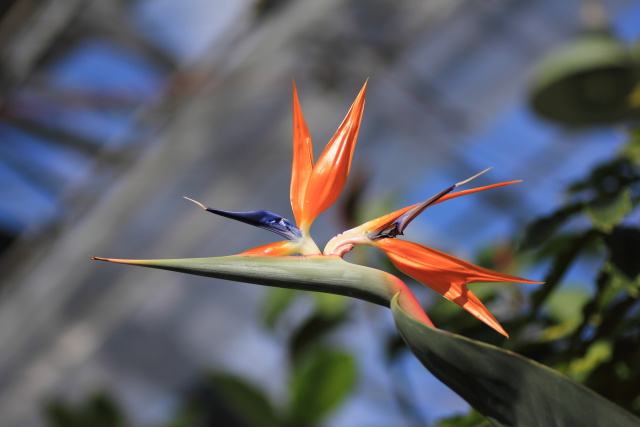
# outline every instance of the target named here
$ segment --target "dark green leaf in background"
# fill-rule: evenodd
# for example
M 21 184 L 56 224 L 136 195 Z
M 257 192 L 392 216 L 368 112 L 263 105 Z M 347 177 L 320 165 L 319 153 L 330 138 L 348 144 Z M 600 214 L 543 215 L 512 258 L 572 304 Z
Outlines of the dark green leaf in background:
M 627 190 L 607 197 L 603 197 L 593 202 L 588 205 L 586 211 L 596 228 L 608 233 L 616 226 L 621 223 L 625 217 L 633 208 L 631 197 L 631 191 Z
M 609 250 L 611 263 L 630 280 L 635 280 L 640 273 L 640 229 L 627 227 L 616 227 L 610 234 L 605 237 L 605 243 Z
M 269 290 L 263 309 L 263 317 L 265 325 L 270 329 L 273 329 L 280 318 L 287 309 L 292 303 L 295 297 L 300 292 L 293 289 L 281 288 L 274 288 Z
M 298 327 L 293 333 L 290 339 L 289 348 L 289 354 L 292 364 L 295 365 L 304 359 L 305 355 L 310 352 L 316 350 L 317 344 L 321 342 L 321 339 L 338 328 L 343 325 L 347 317 L 346 313 L 342 312 L 334 316 L 325 316 L 316 311 Z
M 465 415 L 457 415 L 440 420 L 434 427 L 487 427 L 492 425 L 483 416 L 473 409 L 471 412 Z
M 292 398 L 290 404 L 290 425 L 296 427 L 317 425 L 319 421 L 337 407 L 352 390 L 357 381 L 356 362 L 351 354 L 321 348 L 310 354 L 306 361 L 294 373 L 291 386 Z
M 571 194 L 586 192 L 590 194 L 592 198 L 595 196 L 611 195 L 619 193 L 621 189 L 629 187 L 640 180 L 640 172 L 632 157 L 631 145 L 627 145 L 623 151 L 622 156 L 614 158 L 607 162 L 601 164 L 591 171 L 588 177 L 575 183 L 569 187 L 568 192 Z
M 211 382 L 216 392 L 220 397 L 233 412 L 234 417 L 240 420 L 243 425 L 249 427 L 280 427 L 282 424 L 278 418 L 275 411 L 267 397 L 263 392 L 242 378 L 224 374 L 215 373 L 210 375 Z
M 540 246 L 549 240 L 557 231 L 561 227 L 571 218 L 582 211 L 583 207 L 583 203 L 576 203 L 564 207 L 545 217 L 540 218 L 531 224 L 527 229 L 524 237 L 521 243 L 521 250 L 527 250 Z
M 316 305 L 316 309 L 318 313 L 325 317 L 342 317 L 347 309 L 348 308 L 349 298 L 344 296 L 326 293 L 314 293 L 313 295 Z
M 59 400 L 55 400 L 48 403 L 45 409 L 45 417 L 47 424 L 52 427 L 125 427 L 129 425 L 126 421 L 115 400 L 109 395 L 103 392 L 98 392 L 88 397 L 85 401 L 75 405 L 69 405 Z

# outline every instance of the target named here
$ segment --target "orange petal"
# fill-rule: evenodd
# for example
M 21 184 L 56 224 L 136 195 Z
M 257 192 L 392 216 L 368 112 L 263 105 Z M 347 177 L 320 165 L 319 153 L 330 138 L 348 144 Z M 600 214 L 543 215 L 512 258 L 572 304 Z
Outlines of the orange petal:
M 504 282 L 541 283 L 492 271 L 472 264 L 452 256 L 418 244 L 397 239 L 383 238 L 370 243 L 384 251 L 399 270 L 429 287 L 460 306 L 485 323 L 503 335 L 508 335 L 489 311 L 471 291 L 467 288 L 466 284 L 476 282 Z
M 356 228 L 358 231 L 374 233 L 382 231 L 390 227 L 394 221 L 407 212 L 421 203 L 416 203 L 365 223 Z M 450 193 L 443 196 L 438 200 L 433 203 L 434 205 L 442 202 L 451 199 L 473 193 L 521 182 L 521 180 L 516 180 L 514 181 L 503 182 L 481 187 L 461 191 L 454 193 Z
M 288 241 L 281 241 L 267 244 L 250 249 L 237 255 L 244 256 L 282 256 L 293 255 L 296 251 L 295 245 L 293 245 Z
M 335 202 L 345 185 L 348 175 L 364 108 L 367 82 L 365 83 L 342 123 L 314 166 L 308 181 L 304 199 L 304 206 L 299 225 L 302 230 L 308 229 L 317 216 Z
M 508 185 L 516 183 L 522 182 L 522 180 L 514 180 L 512 181 L 502 182 L 481 187 L 465 190 L 460 191 L 455 193 L 451 193 L 444 196 L 433 204 L 437 204 L 445 201 L 451 199 L 461 196 L 494 188 Z
M 308 235 L 305 238 L 294 240 L 274 242 L 251 249 L 250 249 L 238 255 L 245 256 L 253 256 L 257 255 L 262 256 L 298 256 L 321 255 L 321 253 L 314 241 Z
M 313 154 L 311 137 L 302 112 L 295 83 L 292 80 L 293 92 L 293 158 L 291 182 L 290 193 L 290 198 L 293 212 L 297 225 L 301 223 L 303 208 L 304 210 L 304 196 L 306 187 L 313 168 Z

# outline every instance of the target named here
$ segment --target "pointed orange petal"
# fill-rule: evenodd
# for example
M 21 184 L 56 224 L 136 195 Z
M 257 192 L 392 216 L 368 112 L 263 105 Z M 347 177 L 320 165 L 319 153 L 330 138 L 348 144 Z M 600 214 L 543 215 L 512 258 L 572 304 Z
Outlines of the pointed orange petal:
M 448 194 L 444 196 L 433 204 L 437 204 L 445 201 L 451 199 L 473 193 L 483 191 L 494 188 L 509 185 L 516 183 L 522 182 L 522 180 L 514 180 L 512 181 L 502 182 L 481 187 L 470 189 Z
M 300 225 L 304 206 L 304 196 L 306 187 L 313 168 L 313 154 L 311 137 L 302 112 L 295 83 L 292 80 L 293 92 L 293 158 L 290 195 L 291 204 L 296 223 Z
M 290 241 L 281 241 L 267 244 L 253 248 L 239 254 L 237 255 L 244 256 L 283 256 L 292 255 L 296 252 L 294 246 Z
M 367 83 L 365 83 L 342 123 L 313 168 L 305 193 L 303 214 L 299 225 L 301 229 L 308 229 L 317 216 L 335 202 L 346 183 L 359 130 L 365 101 Z
M 466 284 L 474 282 L 506 282 L 541 283 L 492 271 L 472 264 L 428 247 L 405 241 L 386 238 L 373 241 L 372 245 L 376 246 L 382 250 L 388 255 L 395 266 L 404 273 L 424 284 L 460 306 L 485 323 L 503 335 L 508 335 L 488 310 L 472 292 L 468 290 Z
M 416 203 L 365 223 L 359 226 L 355 230 L 374 233 L 382 231 L 391 226 L 391 224 L 404 214 L 413 208 L 419 205 L 421 203 Z M 454 193 L 450 193 L 445 195 L 433 203 L 434 205 L 442 202 L 451 199 L 473 193 L 521 182 L 521 180 L 511 181 L 498 183 L 476 188 L 461 191 Z

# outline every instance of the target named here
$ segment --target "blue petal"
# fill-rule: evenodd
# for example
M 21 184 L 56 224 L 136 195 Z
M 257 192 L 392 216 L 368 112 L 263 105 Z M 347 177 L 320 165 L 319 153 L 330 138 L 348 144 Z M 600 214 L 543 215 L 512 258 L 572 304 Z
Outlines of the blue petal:
M 298 227 L 294 225 L 291 221 L 277 214 L 264 210 L 245 212 L 233 212 L 214 209 L 210 208 L 206 208 L 207 211 L 224 217 L 232 219 L 261 228 L 275 233 L 289 240 L 296 240 L 302 237 L 301 233 Z

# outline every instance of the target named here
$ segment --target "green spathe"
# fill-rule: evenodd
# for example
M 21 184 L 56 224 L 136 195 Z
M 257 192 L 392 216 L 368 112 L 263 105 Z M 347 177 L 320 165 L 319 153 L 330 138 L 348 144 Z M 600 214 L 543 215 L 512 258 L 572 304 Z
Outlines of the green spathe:
M 215 278 L 283 288 L 321 292 L 348 296 L 388 307 L 396 294 L 400 294 L 399 300 L 402 307 L 421 320 L 430 323 L 414 296 L 400 279 L 383 271 L 350 263 L 337 256 L 292 256 L 276 257 L 235 255 L 222 257 L 176 259 L 142 260 L 109 259 L 93 257 L 93 259 L 125 264 L 172 271 Z

